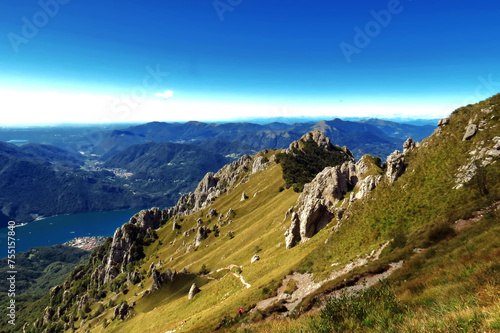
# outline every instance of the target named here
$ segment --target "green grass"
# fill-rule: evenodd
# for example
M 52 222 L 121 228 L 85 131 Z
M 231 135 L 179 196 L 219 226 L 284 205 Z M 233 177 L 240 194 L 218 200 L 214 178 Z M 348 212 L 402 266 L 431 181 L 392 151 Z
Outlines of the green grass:
M 332 223 L 309 240 L 289 250 L 285 249 L 284 233 L 291 219 L 284 220 L 284 213 L 297 202 L 298 195 L 291 188 L 280 191 L 285 185 L 280 164 L 272 163 L 268 169 L 252 175 L 242 174 L 239 179 L 246 180 L 213 201 L 210 207 L 225 215 L 230 208 L 234 210 L 233 223 L 219 225 L 219 238 L 211 232 L 198 248 L 185 252 L 195 233 L 185 238 L 183 232 L 197 227 L 196 221 L 199 217 L 211 231 L 218 218 L 206 219 L 208 208 L 189 216 L 175 219 L 181 226 L 180 232 L 173 231 L 171 221 L 157 231 L 158 239 L 144 249 L 145 257 L 137 269 L 147 271 L 151 263 L 162 261 L 161 273 L 168 269 L 198 273 L 204 265 L 210 273 L 203 277 L 189 274 L 144 297 L 140 294 L 151 286 L 151 277 L 147 277 L 138 285 L 131 285 L 127 294 L 110 292 L 102 301 L 107 304 L 108 300 L 137 302 L 130 318 L 122 322 L 110 320 L 113 309 L 107 309 L 101 317 L 88 320 L 92 332 L 101 332 L 104 317 L 109 323 L 105 332 L 162 332 L 179 328 L 182 321 L 187 320 L 182 332 L 207 332 L 216 329 L 225 316 L 228 320 L 221 331 L 234 332 L 316 332 L 320 330 L 356 331 L 439 332 L 495 331 L 500 325 L 500 249 L 498 213 L 487 214 L 483 219 L 456 233 L 451 227 L 454 220 L 471 217 L 474 213 L 500 199 L 500 163 L 491 164 L 484 169 L 486 191 L 476 181 L 454 191 L 457 168 L 468 163 L 471 150 L 483 141 L 489 143 L 496 133 L 494 128 L 479 132 L 469 141 L 462 141 L 463 132 L 471 116 L 492 117 L 500 118 L 500 95 L 490 100 L 457 110 L 439 136 L 434 135 L 424 141 L 422 146 L 406 155 L 407 171 L 391 186 L 383 180 L 368 198 L 352 204 L 340 228 L 335 231 Z M 259 301 L 274 294 L 284 277 L 292 271 L 313 272 L 316 280 L 322 280 L 333 271 L 379 248 L 388 241 L 392 242 L 382 253 L 380 259 L 326 284 L 315 294 L 303 301 L 295 319 L 279 320 L 271 315 L 265 322 L 257 315 L 235 316 L 240 305 L 247 312 Z M 389 285 L 370 289 L 356 297 L 346 295 L 339 301 L 332 300 L 324 315 L 311 316 L 302 312 L 314 305 L 315 298 L 358 278 L 365 273 L 383 271 L 388 264 L 403 259 L 404 265 L 389 278 Z M 187 293 L 194 280 L 202 291 L 191 300 L 187 300 Z M 494 112 L 487 115 L 478 110 L 492 104 L 497 105 Z M 371 173 L 379 174 L 383 169 L 373 160 Z M 250 264 L 251 257 L 258 252 L 260 260 Z M 239 275 L 252 286 L 248 288 L 240 281 Z M 249 197 L 246 201 L 239 201 L 243 192 Z M 97 303 L 91 307 L 92 314 L 99 308 Z M 420 253 L 413 252 L 416 247 L 425 249 Z M 268 151 L 266 155 L 269 159 L 274 152 Z M 233 239 L 224 235 L 233 232 Z

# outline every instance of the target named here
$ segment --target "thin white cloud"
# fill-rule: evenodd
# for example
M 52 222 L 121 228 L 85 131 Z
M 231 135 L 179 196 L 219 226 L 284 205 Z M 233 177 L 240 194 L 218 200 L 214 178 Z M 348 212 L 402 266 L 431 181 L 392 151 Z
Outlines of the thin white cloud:
M 165 92 L 161 93 L 156 93 L 155 96 L 160 98 L 167 99 L 173 97 L 174 92 L 170 90 L 166 90 Z

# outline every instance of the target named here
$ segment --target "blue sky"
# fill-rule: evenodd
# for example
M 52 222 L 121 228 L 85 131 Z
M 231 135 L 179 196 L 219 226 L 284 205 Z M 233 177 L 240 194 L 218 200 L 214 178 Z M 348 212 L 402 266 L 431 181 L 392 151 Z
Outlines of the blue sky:
M 0 3 L 0 124 L 58 122 L 218 120 L 242 117 L 310 116 L 417 116 L 438 118 L 450 113 L 457 107 L 480 100 L 500 92 L 499 1 L 455 1 L 391 0 L 387 1 L 267 0 L 166 0 L 162 1 L 114 0 L 51 0 L 31 1 L 5 0 Z

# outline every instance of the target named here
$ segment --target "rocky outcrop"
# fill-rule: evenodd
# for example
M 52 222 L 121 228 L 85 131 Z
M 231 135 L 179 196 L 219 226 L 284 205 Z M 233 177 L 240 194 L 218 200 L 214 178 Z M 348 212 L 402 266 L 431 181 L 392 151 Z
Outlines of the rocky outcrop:
M 444 119 L 440 119 L 438 123 L 438 126 L 441 127 L 445 126 L 449 124 L 450 120 L 449 118 L 442 118 Z
M 127 277 L 127 283 L 128 285 L 135 284 L 141 281 L 141 276 L 140 272 L 136 269 L 134 271 L 130 272 L 128 272 Z
M 191 193 L 185 194 L 181 197 L 175 206 L 167 211 L 169 216 L 180 215 L 188 215 L 205 208 L 210 205 L 211 202 L 229 189 L 235 186 L 236 182 L 241 181 L 240 175 L 248 170 L 252 167 L 252 158 L 247 155 L 243 155 L 240 159 L 224 166 L 216 174 L 210 173 L 206 174 L 195 190 Z
M 100 284 L 110 281 L 120 273 L 125 271 L 126 265 L 132 261 L 133 255 L 131 252 L 133 243 L 135 244 L 139 235 L 145 236 L 149 229 L 158 229 L 162 220 L 168 217 L 168 212 L 159 210 L 158 208 L 153 208 L 148 210 L 143 210 L 132 217 L 129 222 L 116 230 L 104 268 L 98 267 L 93 275 L 93 279 Z
M 127 303 L 123 303 L 120 305 L 116 306 L 113 317 L 113 319 L 117 319 L 124 320 L 128 317 L 130 310 L 130 309 Z
M 188 298 L 189 300 L 193 298 L 195 295 L 201 291 L 197 286 L 195 283 L 193 283 L 190 289 L 188 294 Z
M 293 212 L 291 218 L 291 224 L 290 226 L 285 233 L 285 237 L 286 249 L 289 249 L 295 246 L 297 242 L 301 240 L 300 233 L 300 220 L 298 214 L 295 212 Z
M 251 259 L 251 263 L 253 263 L 260 260 L 260 255 L 259 257 L 256 253 Z
M 206 217 L 209 218 L 211 218 L 217 216 L 218 213 L 216 209 L 214 208 L 210 208 L 208 212 Z
M 299 241 L 305 241 L 314 235 L 322 229 L 335 217 L 336 213 L 335 205 L 344 198 L 344 195 L 353 189 L 358 182 L 359 176 L 355 165 L 351 160 L 339 166 L 331 167 L 327 167 L 314 178 L 312 182 L 306 184 L 298 200 L 299 209 L 297 213 L 292 213 L 292 224 L 285 234 L 286 238 L 286 249 L 293 247 Z
M 334 149 L 334 145 L 331 143 L 330 139 L 321 132 L 318 130 L 314 130 L 316 131 L 309 132 L 303 135 L 299 140 L 292 142 L 286 152 L 289 153 L 294 149 L 298 149 L 302 148 L 302 146 L 303 142 L 312 140 L 318 144 L 318 146 L 330 151 Z
M 52 320 L 55 313 L 55 310 L 51 307 L 50 306 L 45 308 L 45 312 L 43 318 L 43 325 L 45 325 L 49 324 Z
M 154 265 L 152 269 L 151 268 L 152 284 L 150 290 L 151 292 L 157 290 L 166 282 L 170 282 L 174 280 L 177 274 L 176 271 L 172 272 L 170 268 L 166 271 L 168 272 L 162 273 L 155 269 L 157 268 Z
M 254 158 L 254 161 L 252 165 L 252 174 L 265 170 L 268 166 L 269 164 L 267 161 L 266 157 L 262 156 L 259 156 Z
M 409 138 L 404 142 L 403 147 L 403 154 L 406 154 L 414 149 L 417 145 L 417 143 L 411 138 Z
M 75 300 L 77 305 L 77 311 L 79 312 L 84 309 L 88 306 L 92 304 L 93 300 L 91 296 L 87 291 L 85 294 L 80 297 L 81 296 L 77 295 Z
M 201 225 L 203 226 L 198 227 L 198 229 L 193 241 L 193 247 L 197 247 L 201 244 L 202 240 L 206 239 L 211 231 L 210 229 L 205 226 Z
M 377 176 L 371 175 L 369 175 L 359 182 L 358 187 L 359 185 L 359 189 L 358 191 L 355 195 L 355 199 L 362 199 L 368 197 L 370 191 L 372 191 L 380 182 L 382 178 L 381 174 Z
M 500 156 L 500 136 L 496 136 L 492 138 L 491 142 L 478 141 L 469 153 L 470 157 L 466 162 L 467 163 L 459 167 L 457 171 L 455 180 L 456 184 L 453 188 L 458 189 L 473 179 L 479 168 L 484 167 L 495 162 L 495 158 Z
M 397 150 L 387 157 L 387 163 L 386 178 L 390 184 L 394 183 L 405 171 L 406 167 L 404 156 L 399 150 Z
M 464 141 L 468 140 L 473 137 L 476 133 L 478 129 L 478 126 L 475 124 L 469 124 L 465 129 L 465 133 L 462 140 Z
M 244 191 L 241 196 L 240 202 L 241 201 L 246 201 L 244 200 L 248 199 L 248 197 L 245 193 Z

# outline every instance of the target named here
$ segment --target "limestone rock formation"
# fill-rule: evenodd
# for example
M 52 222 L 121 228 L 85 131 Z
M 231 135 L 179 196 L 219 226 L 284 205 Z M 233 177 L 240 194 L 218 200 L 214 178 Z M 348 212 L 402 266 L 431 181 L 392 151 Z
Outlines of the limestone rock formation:
M 464 141 L 468 140 L 473 137 L 476 133 L 478 129 L 478 127 L 477 125 L 472 123 L 466 126 L 465 131 L 466 131 L 462 140 Z
M 207 218 L 211 218 L 215 216 L 217 216 L 217 214 L 218 214 L 216 209 L 214 208 L 210 208 L 207 214 Z
M 180 229 L 181 226 L 175 221 L 173 221 L 172 226 L 172 231 L 174 231 L 178 229 Z
M 134 271 L 128 273 L 127 276 L 127 284 L 129 285 L 138 283 L 141 279 L 141 275 L 140 272 L 136 269 L 134 269 Z
M 92 304 L 93 300 L 89 292 L 86 292 L 85 294 L 81 296 L 81 297 L 77 295 L 75 301 L 76 299 L 77 306 L 77 310 L 78 312 L 84 309 L 85 309 L 86 306 Z
M 260 260 L 260 255 L 259 257 L 256 253 L 251 259 L 251 263 L 255 263 L 253 262 Z
M 300 221 L 297 213 L 293 212 L 291 217 L 291 221 L 292 221 L 290 226 L 285 233 L 285 238 L 286 248 L 289 249 L 296 245 L 297 242 L 300 241 Z
M 387 165 L 386 176 L 390 184 L 394 183 L 404 172 L 406 167 L 404 156 L 399 150 L 397 150 L 387 157 Z
M 268 166 L 269 164 L 270 163 L 266 162 L 266 158 L 263 156 L 259 156 L 254 158 L 254 161 L 252 165 L 252 174 L 256 173 L 257 172 L 265 170 Z
M 167 218 L 169 214 L 156 208 L 142 211 L 133 216 L 128 223 L 117 229 L 114 235 L 110 250 L 104 267 L 98 267 L 92 277 L 100 284 L 105 283 L 111 280 L 121 272 L 124 272 L 127 264 L 132 261 L 133 255 L 131 252 L 132 246 L 137 240 L 138 234 L 145 235 L 148 229 L 156 229 L 160 226 L 162 219 Z
M 380 182 L 382 178 L 382 176 L 378 175 L 379 176 L 369 175 L 359 182 L 358 187 L 359 185 L 359 189 L 355 196 L 355 199 L 362 199 L 368 197 L 369 192 L 373 190 Z
M 195 295 L 201 291 L 197 286 L 195 283 L 193 283 L 190 289 L 188 294 L 188 298 L 189 300 L 193 298 Z
M 213 199 L 218 197 L 229 189 L 235 186 L 237 181 L 241 181 L 240 175 L 252 166 L 252 158 L 247 155 L 243 155 L 240 159 L 224 166 L 216 174 L 208 173 L 193 192 L 186 194 L 184 194 L 173 208 L 167 210 L 170 217 L 176 215 L 188 215 L 198 211 L 209 206 Z
M 156 290 L 160 288 L 164 282 L 170 282 L 174 280 L 177 274 L 175 271 L 173 273 L 169 268 L 166 273 L 162 273 L 156 270 L 156 267 L 153 267 L 151 271 L 152 280 L 152 284 L 150 290 L 151 292 Z
M 300 149 L 301 147 L 302 142 L 312 140 L 318 144 L 318 146 L 330 151 L 334 149 L 334 145 L 331 143 L 330 139 L 321 132 L 319 130 L 315 130 L 307 133 L 302 136 L 299 140 L 292 142 L 287 150 L 287 152 L 291 152 L 291 150 L 295 148 Z
M 241 197 L 240 201 L 244 201 L 249 198 L 248 197 L 245 193 L 246 192 L 243 192 Z
M 114 319 L 118 318 L 118 319 L 122 320 L 126 319 L 129 314 L 129 311 L 130 309 L 127 303 L 123 303 L 123 304 L 116 306 L 113 317 Z
M 208 233 L 210 233 L 210 229 L 205 226 L 199 226 L 198 229 L 193 241 L 193 243 L 192 245 L 197 248 L 206 237 L 207 239 Z
M 335 215 L 335 206 L 339 201 L 343 199 L 345 194 L 354 188 L 358 181 L 358 176 L 356 170 L 356 166 L 351 160 L 339 166 L 331 167 L 327 167 L 314 178 L 313 181 L 305 185 L 303 191 L 299 197 L 298 202 L 300 207 L 297 213 L 292 213 L 292 224 L 285 234 L 286 238 L 286 246 L 288 249 L 292 247 L 299 241 L 307 240 L 327 225 Z
M 45 308 L 45 312 L 43 318 L 43 325 L 47 325 L 52 319 L 55 313 L 55 310 L 51 307 L 49 306 Z
M 361 160 L 354 164 L 352 160 L 343 163 L 342 165 L 333 167 L 327 167 L 321 172 L 309 183 L 304 186 L 304 189 L 297 201 L 298 210 L 293 213 L 293 208 L 285 215 L 285 219 L 291 212 L 291 224 L 289 229 L 285 232 L 286 242 L 286 248 L 289 249 L 296 245 L 299 241 L 305 241 L 313 236 L 322 229 L 336 216 L 339 221 L 343 216 L 346 209 L 341 207 L 336 208 L 337 204 L 344 199 L 346 194 L 353 189 L 359 184 L 358 197 L 353 196 L 352 200 L 361 199 L 367 197 L 369 192 L 375 188 L 383 177 L 374 175 L 364 176 L 367 173 L 377 167 L 375 159 L 365 154 Z
M 444 119 L 440 119 L 438 123 L 438 126 L 441 127 L 449 124 L 450 121 L 449 118 L 442 118 Z
M 407 154 L 407 153 L 415 148 L 417 144 L 416 143 L 412 138 L 409 138 L 404 142 L 403 147 L 403 154 Z

